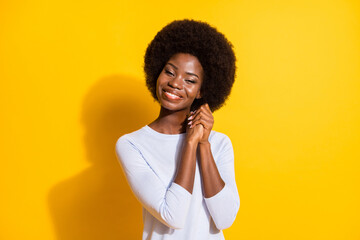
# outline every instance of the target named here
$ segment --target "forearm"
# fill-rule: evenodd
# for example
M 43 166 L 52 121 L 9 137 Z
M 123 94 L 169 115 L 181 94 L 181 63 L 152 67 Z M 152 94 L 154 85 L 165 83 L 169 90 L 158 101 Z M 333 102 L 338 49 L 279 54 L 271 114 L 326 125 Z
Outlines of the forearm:
M 190 194 L 191 192 L 192 194 L 194 181 L 196 164 L 196 155 L 197 143 L 195 143 L 191 141 L 185 140 L 181 157 L 176 176 L 174 182 L 186 189 Z
M 222 190 L 225 185 L 225 184 L 219 173 L 218 169 L 213 158 L 211 150 L 211 146 L 209 142 L 204 142 L 206 143 L 199 143 L 199 158 L 200 156 L 199 162 L 202 180 L 203 185 L 204 195 L 205 198 L 209 198 L 215 195 Z
M 149 163 L 150 158 L 145 159 L 137 147 L 135 142 L 130 138 L 123 136 L 116 142 L 116 153 L 119 161 L 126 176 L 127 181 L 136 197 L 145 209 L 153 216 L 165 225 L 171 228 L 183 228 L 185 224 L 187 215 L 191 201 L 191 194 L 185 189 L 177 184 L 173 183 L 168 186 L 164 185 L 164 183 L 154 171 L 152 167 L 156 165 L 150 164 Z M 161 150 L 159 147 L 157 150 Z

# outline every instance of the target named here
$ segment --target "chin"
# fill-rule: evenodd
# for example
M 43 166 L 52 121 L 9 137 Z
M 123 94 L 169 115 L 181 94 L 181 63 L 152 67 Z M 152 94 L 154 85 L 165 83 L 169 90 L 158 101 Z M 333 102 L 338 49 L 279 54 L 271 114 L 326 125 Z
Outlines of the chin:
M 160 103 L 161 107 L 170 111 L 183 111 L 190 110 L 191 105 L 189 106 L 185 106 L 181 104 L 169 103 L 171 102 L 164 101 L 160 101 Z
M 179 111 L 190 110 L 190 107 L 172 106 L 174 105 L 165 104 L 161 104 L 161 107 L 170 111 Z

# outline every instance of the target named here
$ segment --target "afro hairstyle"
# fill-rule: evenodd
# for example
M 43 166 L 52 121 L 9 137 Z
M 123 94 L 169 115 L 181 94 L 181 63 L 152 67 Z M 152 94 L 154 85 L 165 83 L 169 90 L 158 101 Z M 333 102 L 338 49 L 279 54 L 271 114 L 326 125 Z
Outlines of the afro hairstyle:
M 203 68 L 204 72 L 204 77 L 201 89 L 201 99 L 195 99 L 192 105 L 192 110 L 207 102 L 212 112 L 218 109 L 223 105 L 230 93 L 235 77 L 235 64 L 236 58 L 234 53 L 232 44 L 227 40 L 225 36 L 207 23 L 193 20 L 186 19 L 184 20 L 176 20 L 167 25 L 157 33 L 153 40 L 148 45 L 144 58 L 144 69 L 146 80 L 146 84 L 153 97 L 158 101 L 156 94 L 156 85 L 158 77 L 167 62 L 174 54 L 181 53 L 187 53 L 197 57 Z

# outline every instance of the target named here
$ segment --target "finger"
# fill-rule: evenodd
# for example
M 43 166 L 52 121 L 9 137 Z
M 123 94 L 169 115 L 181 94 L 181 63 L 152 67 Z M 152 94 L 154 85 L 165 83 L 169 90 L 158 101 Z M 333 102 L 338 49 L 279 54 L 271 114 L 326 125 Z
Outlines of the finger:
M 204 119 L 198 119 L 193 121 L 189 124 L 190 126 L 190 128 L 192 128 L 197 125 L 200 124 L 206 129 L 210 129 L 212 128 L 212 124 L 211 122 Z
M 205 106 L 201 106 L 197 111 L 188 118 L 188 120 L 192 120 L 196 119 L 200 114 L 202 117 L 213 118 L 211 111 L 208 110 Z
M 212 113 L 212 112 L 208 104 L 207 103 L 203 105 L 207 108 L 205 109 L 209 109 L 207 110 Z
M 189 120 L 193 119 L 195 114 L 196 114 L 196 109 L 195 111 L 191 111 L 187 117 L 187 120 Z
M 212 116 L 212 113 L 210 108 L 208 104 L 205 104 L 200 107 L 201 112 L 202 112 L 209 116 Z
M 187 119 L 189 120 L 191 117 L 192 116 L 195 114 L 196 110 L 192 111 L 190 111 L 188 115 L 187 113 Z
M 201 104 L 200 108 L 207 112 L 211 113 L 212 115 L 212 112 L 208 104 L 207 103 L 202 105 Z
M 207 129 L 207 128 L 203 122 L 198 122 L 193 124 L 192 124 L 188 127 L 191 129 L 193 129 L 199 126 L 200 126 L 205 129 Z
M 209 115 L 205 114 L 207 113 L 202 112 L 198 113 L 197 115 L 194 115 L 196 116 L 189 121 L 193 122 L 194 122 L 194 121 L 202 119 L 207 122 L 211 124 L 214 122 L 213 116 L 211 115 Z
M 214 122 L 213 118 L 204 118 L 200 117 L 200 114 L 198 117 L 188 123 L 191 127 L 192 127 L 200 123 L 203 125 L 205 129 L 212 129 Z
M 193 122 L 197 120 L 206 118 L 207 117 L 203 115 L 205 114 L 201 112 L 198 112 L 198 113 L 194 115 L 190 118 L 190 122 Z

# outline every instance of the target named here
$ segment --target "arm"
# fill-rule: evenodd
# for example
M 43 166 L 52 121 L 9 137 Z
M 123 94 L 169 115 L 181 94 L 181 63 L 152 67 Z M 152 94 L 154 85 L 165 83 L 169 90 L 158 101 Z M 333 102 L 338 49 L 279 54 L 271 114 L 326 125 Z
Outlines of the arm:
M 209 107 L 207 104 L 200 107 L 198 111 L 192 117 L 191 128 L 200 125 L 204 128 L 204 133 L 199 143 L 199 161 L 205 200 L 209 211 L 215 224 L 218 229 L 223 229 L 231 226 L 235 218 L 239 208 L 240 202 L 235 181 L 234 166 L 234 158 L 233 151 L 230 139 L 227 137 L 223 139 L 218 150 L 219 153 L 215 162 L 211 149 L 211 146 L 208 140 L 214 121 Z
M 225 185 L 224 181 L 223 180 L 220 175 L 212 155 L 210 142 L 207 142 L 199 144 L 199 157 L 200 155 L 199 164 L 202 178 L 202 182 L 204 190 L 204 196 L 205 198 L 209 198 L 215 195 L 222 190 Z
M 186 138 L 183 147 L 180 163 L 174 182 L 185 188 L 189 193 L 192 193 L 194 181 L 196 165 L 196 154 L 199 141 L 203 134 L 203 129 L 201 125 L 199 125 L 192 128 L 187 127 Z
M 146 161 L 139 150 L 134 144 L 131 138 L 123 136 L 116 142 L 116 153 L 126 176 L 128 182 L 133 192 L 144 208 L 162 223 L 169 227 L 174 229 L 181 228 L 184 226 L 191 200 L 191 195 L 188 190 L 174 182 L 167 186 L 164 184 Z
M 214 158 L 200 160 L 213 162 L 212 161 L 216 162 L 216 165 L 218 172 L 225 184 L 225 186 L 219 192 L 214 195 L 210 197 L 205 197 L 205 202 L 215 224 L 218 229 L 223 229 L 227 228 L 231 226 L 235 219 L 240 206 L 240 201 L 235 180 L 234 163 L 234 157 L 232 145 L 230 139 L 226 137 L 222 139 L 216 155 Z
M 190 128 L 198 131 L 202 130 L 201 133 L 201 138 L 198 138 L 199 160 L 199 164 L 201 173 L 204 195 L 205 199 L 211 197 L 215 195 L 222 190 L 225 185 L 223 180 L 220 175 L 214 160 L 211 150 L 211 146 L 208 140 L 214 121 L 211 111 L 208 104 L 204 104 L 192 115 L 189 118 L 190 122 Z
M 184 188 L 191 194 L 192 194 L 194 181 L 196 165 L 196 150 L 197 146 L 193 142 L 186 139 L 184 143 L 182 155 L 180 162 L 174 182 L 178 184 Z

